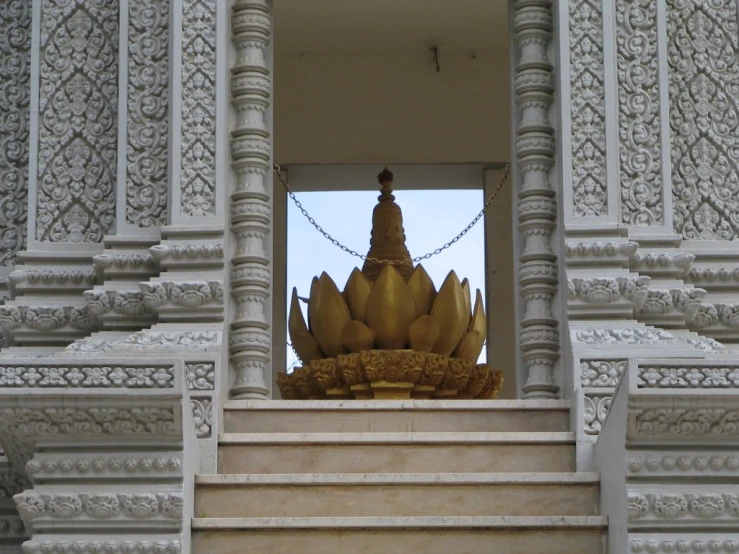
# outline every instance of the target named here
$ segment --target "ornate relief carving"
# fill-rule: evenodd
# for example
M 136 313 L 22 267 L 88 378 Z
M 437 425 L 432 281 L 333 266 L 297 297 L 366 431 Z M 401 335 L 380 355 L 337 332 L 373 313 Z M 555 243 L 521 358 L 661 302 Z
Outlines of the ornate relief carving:
M 186 378 L 189 390 L 214 390 L 215 386 L 215 364 L 212 362 L 205 362 L 201 363 L 186 363 Z
M 169 0 L 134 0 L 129 5 L 128 111 L 127 118 L 128 141 L 127 156 L 126 222 L 139 227 L 148 227 L 166 224 L 168 133 L 168 51 L 169 33 L 168 22 Z
M 577 299 L 587 303 L 599 305 L 614 303 L 621 299 L 629 301 L 636 307 L 641 306 L 646 299 L 650 281 L 649 277 L 640 276 L 638 277 L 624 277 L 612 278 L 608 277 L 576 278 L 568 280 L 568 297 L 572 300 Z
M 63 2 L 43 0 L 41 30 L 39 152 L 38 159 L 37 240 L 49 242 L 98 242 L 114 228 L 116 167 L 118 56 L 118 0 L 70 0 Z
M 675 337 L 670 332 L 648 328 L 591 328 L 577 331 L 574 336 L 578 342 L 589 344 L 640 344 L 677 342 Z
M 38 454 L 26 464 L 26 470 L 31 479 L 47 481 L 56 477 L 66 479 L 70 478 L 79 479 L 89 478 L 89 479 L 118 477 L 128 479 L 134 477 L 138 479 L 153 476 L 178 477 L 182 475 L 182 458 L 178 456 L 161 456 L 157 457 L 136 455 L 125 456 L 120 454 L 109 455 L 97 454 L 88 455 L 81 453 L 71 457 L 55 456 Z
M 739 237 L 739 105 L 736 98 L 739 90 L 739 41 L 737 7 L 733 0 L 667 0 L 669 89 L 672 157 L 672 176 L 674 199 L 674 229 L 688 239 L 712 239 L 731 240 Z
M 151 247 L 149 250 L 152 256 L 157 260 L 161 262 L 172 260 L 192 260 L 218 258 L 223 258 L 223 244 L 180 245 L 173 245 L 162 244 Z
M 682 523 L 689 521 L 697 523 L 706 521 L 725 520 L 734 523 L 739 519 L 739 495 L 729 493 L 707 492 L 676 492 L 672 493 L 630 493 L 628 499 L 628 515 L 630 523 L 644 519 L 655 520 L 678 520 Z
M 716 440 L 729 437 L 739 437 L 739 410 L 735 410 L 723 408 L 698 408 L 694 409 L 682 408 L 654 408 L 642 410 L 630 416 L 630 424 L 633 432 L 643 437 L 656 436 L 666 437 L 670 436 L 691 437 L 711 436 Z
M 215 20 L 216 0 L 183 0 L 182 116 L 182 165 L 180 214 L 188 216 L 206 216 L 215 214 L 215 146 L 216 98 L 215 94 L 216 68 L 216 25 Z
M 628 360 L 582 360 L 580 363 L 580 378 L 582 387 L 616 387 L 628 365 Z
M 236 304 L 230 330 L 229 343 L 230 362 L 235 377 L 231 393 L 235 398 L 264 398 L 270 393 L 265 376 L 270 373 L 271 343 L 266 314 L 271 280 L 271 268 L 265 240 L 270 229 L 271 209 L 270 205 L 272 144 L 266 116 L 271 102 L 271 77 L 267 59 L 267 51 L 271 38 L 272 17 L 271 3 L 266 0 L 236 0 L 233 6 L 231 28 L 236 60 L 232 69 L 231 88 L 232 104 L 238 116 L 232 136 L 231 145 L 232 165 L 236 178 L 231 191 L 231 230 L 235 245 L 235 253 L 231 259 L 231 295 Z
M 617 67 L 618 71 L 620 163 L 622 222 L 632 225 L 653 225 L 662 223 L 664 219 L 662 189 L 658 73 L 657 36 L 657 3 L 653 0 L 616 0 Z
M 17 516 L 9 516 L 5 515 L 0 517 L 0 539 L 19 538 L 27 537 L 25 526 L 21 518 Z
M 18 511 L 27 524 L 39 519 L 57 519 L 68 520 L 78 518 L 101 520 L 124 517 L 136 520 L 144 520 L 157 518 L 170 519 L 181 519 L 182 513 L 183 496 L 179 493 L 75 493 L 77 492 L 44 494 L 33 491 L 27 491 L 14 497 Z
M 565 253 L 568 262 L 580 259 L 596 258 L 598 259 L 623 257 L 628 258 L 638 251 L 638 243 L 629 241 L 625 242 L 604 242 L 600 241 L 586 242 L 565 242 Z
M 185 347 L 190 346 L 199 347 L 218 344 L 219 338 L 217 333 L 212 331 L 162 332 L 142 331 L 133 334 L 126 339 L 123 344 L 128 347 L 136 347 L 140 348 L 155 347 Z
M 599 435 L 602 429 L 612 402 L 612 395 L 585 394 L 584 397 L 584 431 L 586 435 Z
M 13 264 L 18 252 L 25 248 L 27 227 L 28 168 L 29 154 L 30 84 L 31 19 L 32 0 L 6 0 L 0 7 L 0 84 L 0 267 Z
M 603 25 L 601 0 L 570 1 L 570 48 L 572 115 L 572 130 L 574 213 L 575 217 L 598 216 L 607 213 L 604 68 L 603 63 Z
M 638 388 L 739 388 L 739 367 L 681 367 L 677 366 L 667 367 L 638 366 Z
M 193 421 L 195 426 L 196 436 L 199 438 L 207 438 L 211 436 L 213 423 L 212 404 L 212 399 L 209 397 L 191 398 L 191 405 L 193 413 Z
M 0 366 L 0 388 L 14 388 L 18 387 L 31 388 L 130 388 L 134 389 L 149 388 L 167 388 L 172 386 L 174 382 L 174 370 L 173 366 L 147 367 L 105 366 L 91 366 L 81 367 L 69 365 L 56 365 L 51 366 L 45 365 L 32 366 L 28 365 L 10 365 Z

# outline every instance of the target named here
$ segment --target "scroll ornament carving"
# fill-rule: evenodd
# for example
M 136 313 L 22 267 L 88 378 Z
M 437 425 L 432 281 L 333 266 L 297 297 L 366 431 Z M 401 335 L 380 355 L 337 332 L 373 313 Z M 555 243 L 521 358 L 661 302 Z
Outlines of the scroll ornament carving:
M 570 2 L 570 55 L 572 111 L 572 130 L 574 213 L 576 217 L 598 216 L 607 213 L 604 70 L 603 63 L 603 27 L 601 3 L 581 0 Z
M 22 365 L 12 366 L 0 366 L 0 388 L 14 388 L 19 387 L 42 388 L 127 388 L 135 389 L 164 388 L 172 387 L 174 381 L 174 370 L 173 366 L 147 367 L 101 366 L 56 366 L 40 365 L 36 366 Z
M 48 242 L 98 242 L 115 227 L 115 177 L 117 139 L 118 27 L 118 0 L 102 0 L 91 4 L 86 0 L 71 0 L 64 2 L 44 0 L 41 30 L 40 91 L 40 109 L 38 176 L 37 220 L 36 239 Z
M 617 67 L 619 102 L 620 171 L 621 180 L 622 222 L 632 225 L 653 225 L 663 223 L 663 210 L 659 108 L 657 37 L 657 4 L 652 0 L 616 0 Z
M 584 402 L 584 431 L 586 435 L 598 435 L 601 431 L 612 402 L 612 395 L 606 395 L 604 396 L 587 394 L 583 396 Z
M 136 520 L 144 520 L 156 518 L 173 519 L 181 519 L 182 515 L 183 496 L 179 493 L 65 493 L 43 494 L 32 491 L 27 491 L 14 497 L 18 511 L 26 523 L 42 518 L 69 520 L 85 516 L 92 519 L 109 519 L 117 517 L 123 517 Z
M 631 424 L 633 431 L 642 436 L 663 436 L 676 435 L 688 437 L 711 436 L 715 438 L 739 436 L 739 410 L 734 410 L 722 408 L 698 408 L 694 409 L 682 408 L 669 409 L 665 408 L 653 408 L 642 410 L 633 414 Z
M 216 0 L 184 0 L 183 5 L 183 20 L 182 97 L 182 153 L 181 214 L 188 216 L 206 216 L 215 214 L 215 160 L 216 56 L 215 52 L 216 32 L 215 16 Z
M 586 387 L 616 387 L 618 384 L 628 364 L 627 360 L 582 360 L 580 364 L 581 373 L 580 371 L 581 386 Z
M 616 328 L 612 329 L 602 328 L 594 328 L 577 331 L 575 335 L 577 341 L 589 344 L 619 344 L 617 343 L 634 344 L 665 343 L 676 342 L 675 337 L 670 333 L 666 331 L 647 328 Z
M 168 50 L 169 37 L 168 22 L 169 0 L 151 0 L 144 2 L 139 0 L 129 3 L 129 42 L 128 123 L 126 213 L 126 222 L 139 227 L 149 227 L 166 224 L 168 133 L 168 69 L 169 65 Z
M 152 347 L 167 347 L 194 346 L 199 347 L 217 344 L 219 339 L 218 333 L 212 331 L 172 332 L 156 332 L 142 331 L 133 334 L 126 339 L 123 344 L 129 347 L 137 347 L 141 348 Z
M 731 0 L 669 0 L 667 25 L 671 138 L 672 154 L 672 176 L 674 199 L 674 229 L 687 239 L 732 240 L 739 237 L 739 132 L 739 106 L 736 101 L 739 88 L 739 41 L 736 6 Z
M 191 405 L 193 413 L 193 421 L 195 426 L 196 436 L 199 438 L 207 438 L 211 436 L 213 423 L 212 400 L 210 397 L 191 398 Z
M 186 364 L 186 377 L 189 390 L 214 390 L 215 386 L 215 364 L 212 362 L 204 362 L 202 363 L 190 363 Z
M 14 264 L 17 253 L 25 248 L 27 224 L 27 196 L 29 145 L 31 28 L 31 2 L 27 0 L 7 0 L 0 7 L 0 83 L 0 267 Z
M 644 367 L 640 366 L 637 383 L 639 388 L 739 388 L 739 367 Z

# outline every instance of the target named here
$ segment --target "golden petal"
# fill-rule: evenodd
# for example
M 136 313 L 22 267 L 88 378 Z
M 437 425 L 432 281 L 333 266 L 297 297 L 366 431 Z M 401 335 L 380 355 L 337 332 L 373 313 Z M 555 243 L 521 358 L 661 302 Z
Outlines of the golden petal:
M 439 337 L 440 331 L 439 326 L 435 319 L 429 315 L 423 315 L 416 320 L 411 326 L 409 330 L 409 340 L 411 349 L 421 352 L 430 352 L 433 348 Z
M 472 306 L 471 301 L 471 291 L 469 282 L 467 278 L 464 278 L 461 284 L 463 290 L 465 303 L 465 309 L 467 313 L 471 315 Z
M 487 323 L 482 296 L 479 288 L 476 292 L 476 299 L 472 317 L 468 331 L 477 331 L 479 338 L 473 349 L 471 344 L 468 346 L 469 350 L 469 356 L 478 359 L 483 348 L 487 337 Z
M 356 353 L 373 349 L 375 342 L 375 332 L 361 321 L 353 320 L 347 324 L 342 333 L 342 341 L 344 346 L 352 353 Z
M 454 354 L 455 357 L 460 358 L 468 358 L 473 359 L 476 361 L 479 356 L 481 348 L 481 344 L 484 340 L 478 331 L 473 330 L 466 333 L 460 342 Z
M 403 349 L 407 346 L 409 329 L 415 318 L 415 303 L 410 289 L 401 275 L 391 265 L 387 265 L 381 271 L 372 288 L 368 302 L 367 315 L 367 323 L 375 331 L 377 345 L 382 349 Z
M 292 297 L 288 321 L 288 329 L 292 345 L 301 361 L 306 365 L 313 359 L 319 359 L 325 357 L 314 338 L 310 333 L 304 319 L 300 306 L 296 288 L 293 288 Z
M 435 297 L 436 299 L 437 292 L 432 280 L 422 265 L 419 264 L 414 270 L 408 282 L 408 286 L 410 289 L 415 303 L 416 317 L 419 318 L 430 313 Z
M 342 344 L 341 338 L 344 327 L 352 320 L 347 304 L 332 279 L 324 271 L 312 288 L 309 304 L 312 326 L 311 331 L 318 344 L 327 357 L 335 357 L 346 352 Z
M 343 293 L 349 309 L 352 319 L 366 324 L 366 313 L 368 301 L 372 287 L 371 283 L 363 273 L 356 267 L 350 275 L 348 279 Z
M 310 299 L 314 297 L 314 292 L 316 289 L 318 281 L 318 278 L 314 276 L 312 280 L 309 295 L 309 307 L 308 311 L 307 318 L 308 329 L 312 332 L 313 328 L 312 325 L 311 316 L 310 303 Z
M 470 319 L 469 313 L 465 309 L 464 292 L 455 272 L 451 271 L 445 280 L 435 300 L 431 311 L 431 315 L 439 325 L 440 337 L 431 352 L 448 355 L 452 354 L 468 327 Z

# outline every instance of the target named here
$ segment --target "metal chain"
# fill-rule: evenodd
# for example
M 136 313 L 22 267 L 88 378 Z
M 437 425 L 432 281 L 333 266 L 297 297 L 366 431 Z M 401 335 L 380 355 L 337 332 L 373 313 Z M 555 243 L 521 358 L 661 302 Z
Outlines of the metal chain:
M 312 226 L 328 240 L 343 251 L 355 257 L 371 262 L 390 265 L 398 265 L 406 263 L 409 260 L 383 260 L 372 257 L 369 257 L 347 247 L 334 238 L 321 227 L 302 205 L 293 192 L 286 181 L 281 172 L 281 167 L 275 163 L 273 169 L 290 197 L 305 218 L 310 222 Z M 488 208 L 496 198 L 509 177 L 510 169 L 510 163 L 505 168 L 505 172 L 501 180 L 494 191 L 485 203 L 482 209 L 466 228 L 451 240 L 440 247 L 422 256 L 415 257 L 411 261 L 415 263 L 428 259 L 435 255 L 437 255 L 449 248 L 469 232 L 485 214 Z

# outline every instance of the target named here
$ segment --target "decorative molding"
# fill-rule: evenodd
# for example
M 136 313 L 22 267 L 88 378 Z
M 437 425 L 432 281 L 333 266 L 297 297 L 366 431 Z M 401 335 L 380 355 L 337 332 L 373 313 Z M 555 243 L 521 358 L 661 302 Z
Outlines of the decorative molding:
M 694 526 L 708 525 L 713 526 L 724 524 L 735 525 L 739 522 L 739 494 L 735 493 L 698 491 L 692 492 L 658 492 L 636 493 L 630 491 L 628 495 L 628 517 L 631 528 L 637 523 L 644 525 L 653 525 L 657 522 L 663 525 L 669 522 L 681 526 L 688 524 Z
M 565 254 L 567 263 L 571 264 L 575 263 L 586 264 L 610 262 L 620 264 L 628 261 L 638 250 L 638 243 L 630 241 L 619 242 L 613 241 L 569 241 L 565 243 Z
M 223 283 L 220 279 L 210 281 L 151 281 L 138 284 L 143 294 L 143 302 L 151 312 L 155 313 L 162 307 L 168 304 L 182 308 L 195 309 L 205 305 L 212 304 L 223 305 Z
M 46 288 L 70 286 L 93 286 L 96 278 L 94 270 L 44 270 L 24 269 L 26 268 L 13 271 L 8 278 L 13 288 L 18 288 L 23 285 L 40 285 Z
M 635 271 L 650 273 L 666 273 L 666 272 L 683 274 L 689 268 L 695 259 L 694 255 L 678 251 L 648 252 L 636 251 L 630 258 L 630 268 Z
M 739 541 L 734 535 L 713 533 L 709 536 L 697 534 L 690 536 L 681 533 L 676 535 L 658 538 L 650 534 L 643 538 L 629 538 L 630 553 L 639 554 L 643 553 L 654 554 L 670 554 L 674 553 L 687 554 L 701 554 L 705 553 L 716 554 L 728 554 L 739 552 Z
M 167 224 L 167 202 L 168 188 L 167 173 L 168 163 L 169 55 L 169 0 L 134 0 L 129 3 L 128 39 L 128 70 L 127 131 L 128 142 L 126 156 L 127 171 L 125 222 L 138 227 L 154 227 Z
M 33 483 L 47 482 L 52 480 L 85 479 L 104 479 L 111 480 L 130 479 L 163 478 L 168 479 L 181 478 L 183 473 L 183 456 L 170 453 L 156 453 L 144 454 L 115 452 L 117 453 L 98 453 L 94 454 L 76 453 L 72 456 L 68 453 L 48 454 L 50 453 L 38 454 L 26 464 L 26 471 Z
M 96 325 L 94 319 L 88 311 L 86 306 L 22 306 L 2 305 L 0 309 L 0 326 L 7 332 L 12 334 L 22 328 L 34 331 L 49 332 L 71 328 L 79 331 L 88 332 L 92 331 Z
M 51 539 L 45 534 L 41 540 L 32 540 L 23 544 L 23 554 L 98 554 L 102 553 L 141 554 L 182 554 L 181 541 L 177 540 L 152 538 L 144 541 L 140 538 L 103 536 L 85 539 L 75 538 L 74 542 L 70 542 L 67 537 L 60 536 Z
M 152 256 L 161 263 L 169 261 L 177 261 L 184 260 L 193 261 L 214 259 L 222 259 L 224 251 L 224 244 L 196 244 L 190 245 L 168 244 L 159 244 L 150 248 L 149 251 Z
M 616 26 L 619 127 L 621 199 L 622 220 L 625 224 L 640 226 L 658 225 L 664 222 L 664 204 L 662 186 L 662 159 L 660 119 L 659 115 L 660 105 L 658 81 L 657 23 L 657 3 L 653 0 L 616 0 Z
M 186 373 L 186 380 L 189 390 L 194 391 L 214 390 L 215 386 L 215 363 L 211 362 L 203 362 L 199 363 L 185 363 Z
M 101 242 L 104 236 L 114 231 L 116 175 L 118 70 L 118 0 L 99 0 L 92 5 L 86 0 L 71 0 L 64 2 L 42 0 L 40 78 L 38 176 L 36 238 L 40 242 Z
M 715 406 L 701 408 L 669 407 L 641 408 L 629 413 L 629 435 L 635 438 L 646 439 L 653 438 L 663 440 L 709 439 L 713 442 L 718 443 L 739 438 L 739 409 Z
M 514 189 L 518 197 L 518 219 L 522 245 L 519 261 L 518 289 L 524 304 L 519 343 L 527 375 L 522 390 L 526 398 L 553 398 L 558 396 L 559 388 L 554 377 L 554 366 L 559 359 L 560 337 L 557 320 L 552 311 L 557 289 L 557 256 L 552 248 L 553 232 L 557 222 L 557 205 L 556 194 L 551 181 L 551 172 L 555 163 L 556 147 L 554 133 L 548 111 L 554 100 L 554 79 L 553 68 L 548 56 L 548 49 L 552 41 L 553 19 L 551 0 L 515 0 L 513 7 L 513 33 L 520 55 L 514 70 L 514 91 L 518 112 L 515 122 L 515 153 L 518 171 L 514 171 Z
M 640 307 L 646 299 L 651 278 L 642 276 L 634 277 L 604 277 L 574 278 L 568 279 L 568 300 L 578 300 L 589 304 L 598 305 L 611 304 L 623 299 L 636 308 Z
M 163 521 L 165 527 L 170 527 L 174 524 L 179 527 L 183 511 L 183 494 L 175 492 L 147 493 L 95 492 L 59 492 L 46 494 L 33 491 L 27 491 L 14 497 L 17 508 L 26 525 L 32 531 L 46 527 L 53 528 L 53 520 L 65 520 L 67 528 L 71 528 L 71 520 L 75 520 L 76 526 L 88 528 L 93 527 L 105 527 L 111 519 L 122 520 L 129 520 L 131 524 L 140 526 L 144 522 L 151 526 L 156 520 Z M 120 528 L 121 522 L 117 521 L 116 525 Z
M 173 365 L 152 366 L 82 366 L 67 364 L 57 364 L 51 365 L 47 363 L 37 365 L 25 364 L 0 366 L 0 388 L 107 388 L 136 389 L 169 388 L 173 385 L 175 377 Z
M 93 264 L 95 268 L 101 271 L 114 267 L 118 269 L 144 269 L 148 271 L 152 271 L 157 269 L 158 265 L 157 261 L 150 255 L 132 254 L 118 254 L 105 253 L 93 257 Z M 147 216 L 150 218 L 153 216 Z
M 180 213 L 185 216 L 213 216 L 216 212 L 215 183 L 216 83 L 216 0 L 182 0 L 182 143 L 182 168 Z
M 737 29 L 737 6 L 733 0 L 667 0 L 667 61 L 669 69 L 669 86 L 673 192 L 674 196 L 674 230 L 686 239 L 733 240 L 739 238 L 739 159 L 736 153 L 739 142 L 739 107 L 735 93 L 739 85 L 739 33 Z
M 14 265 L 18 252 L 26 248 L 28 202 L 28 165 L 29 159 L 31 43 L 32 0 L 6 0 L 0 7 L 0 104 L 0 267 Z
M 628 360 L 581 360 L 580 365 L 580 384 L 582 387 L 595 388 L 615 388 L 618 384 L 628 365 Z
M 686 279 L 691 283 L 706 287 L 726 285 L 735 286 L 739 283 L 739 267 L 714 267 L 701 266 L 691 268 Z
M 573 209 L 575 217 L 590 217 L 606 215 L 608 210 L 607 179 L 604 69 L 603 52 L 603 25 L 602 2 L 598 0 L 571 0 L 569 4 L 570 20 L 569 24 L 571 108 L 572 129 L 571 133 L 573 165 Z
M 722 388 L 739 388 L 739 367 L 716 367 L 712 366 L 706 367 L 657 366 L 639 365 L 637 384 L 639 388 L 711 388 L 715 389 Z
M 219 333 L 212 331 L 158 332 L 145 330 L 133 334 L 126 338 L 122 346 L 128 349 L 163 348 L 168 348 L 191 347 L 200 348 L 204 346 L 216 345 L 220 342 Z
M 20 538 L 24 538 L 28 536 L 23 520 L 19 516 L 3 515 L 0 518 L 0 541 L 7 539 Z M 0 542 L 0 546 L 4 543 Z
M 676 338 L 669 332 L 662 330 L 643 327 L 635 328 L 591 328 L 578 330 L 574 333 L 576 341 L 587 344 L 643 344 L 666 343 L 676 342 Z
M 704 476 L 735 475 L 739 470 L 739 455 L 716 451 L 712 452 L 702 451 L 698 453 L 674 453 L 654 452 L 638 453 L 632 452 L 629 457 L 628 466 L 629 475 L 633 477 L 643 476 L 700 477 Z
M 229 349 L 230 361 L 234 376 L 231 395 L 236 398 L 266 398 L 270 392 L 266 377 L 271 374 L 271 340 L 267 304 L 272 280 L 271 259 L 266 247 L 266 236 L 270 229 L 271 211 L 271 172 L 272 146 L 267 117 L 272 95 L 271 70 L 267 60 L 267 51 L 271 40 L 272 26 L 272 9 L 269 0 L 236 0 L 233 5 L 231 26 L 233 46 L 235 50 L 235 64 L 232 68 L 231 89 L 231 101 L 237 116 L 232 134 L 231 147 L 232 165 L 236 178 L 231 191 L 231 229 L 235 244 L 235 251 L 231 261 L 231 295 L 235 303 L 234 318 L 230 326 Z

